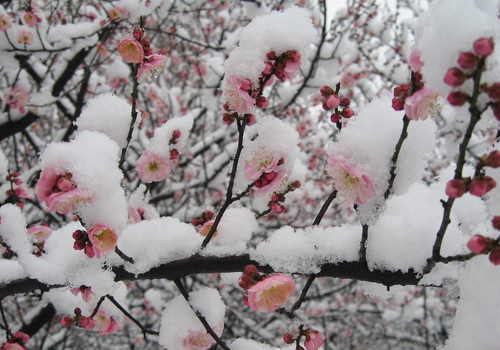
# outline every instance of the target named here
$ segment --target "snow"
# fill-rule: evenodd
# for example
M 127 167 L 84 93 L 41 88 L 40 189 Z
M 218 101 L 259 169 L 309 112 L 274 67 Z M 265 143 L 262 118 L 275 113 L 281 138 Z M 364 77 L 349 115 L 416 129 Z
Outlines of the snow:
M 131 114 L 132 108 L 130 104 L 122 98 L 110 93 L 107 93 L 96 96 L 87 103 L 78 119 L 75 122 L 80 132 L 85 130 L 102 132 L 108 136 L 116 142 L 120 148 L 126 147 L 126 140 L 132 119 Z M 134 127 L 137 128 L 141 119 L 139 111 Z

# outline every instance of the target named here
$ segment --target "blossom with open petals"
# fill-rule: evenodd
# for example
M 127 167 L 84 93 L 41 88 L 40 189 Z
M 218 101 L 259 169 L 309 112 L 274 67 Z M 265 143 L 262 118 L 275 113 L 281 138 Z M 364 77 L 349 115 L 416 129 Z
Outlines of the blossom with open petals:
M 250 160 L 245 162 L 244 169 L 244 174 L 249 180 L 254 181 L 260 178 L 263 173 L 267 173 L 273 171 L 277 166 L 279 158 L 268 152 L 262 151 L 257 154 Z
M 227 79 L 227 83 L 224 92 L 226 103 L 230 109 L 238 113 L 243 114 L 249 114 L 253 111 L 256 101 L 249 93 L 249 92 L 241 88 L 242 84 L 242 80 L 235 76 L 236 75 L 232 75 Z
M 15 87 L 8 90 L 6 98 L 6 102 L 9 106 L 10 108 L 19 109 L 20 113 L 25 113 L 26 111 L 25 106 L 27 105 L 28 101 L 28 97 L 26 89 L 23 87 Z
M 121 328 L 120 324 L 111 316 L 110 316 L 106 313 L 102 311 L 100 311 L 93 317 L 95 325 L 99 331 L 100 336 L 101 335 L 106 334 L 110 334 L 115 332 Z
M 130 15 L 130 14 L 126 9 L 121 6 L 115 6 L 115 7 L 109 10 L 108 15 L 109 13 L 109 18 L 114 21 L 118 21 L 122 19 L 127 19 Z
M 307 335 L 306 334 L 306 339 L 304 343 L 305 348 L 308 350 L 318 350 L 323 344 L 325 340 L 325 338 L 323 334 L 317 331 L 313 330 L 314 331 L 309 331 Z
M 18 41 L 18 43 L 23 43 L 27 45 L 31 45 L 33 43 L 34 39 L 34 38 L 33 34 L 29 31 L 23 30 L 19 36 Z
M 415 50 L 411 52 L 409 59 L 409 64 L 413 72 L 417 72 L 422 68 L 424 64 L 421 60 L 421 53 L 419 50 Z
M 359 168 L 334 155 L 328 157 L 328 163 L 325 168 L 328 175 L 333 178 L 335 189 L 345 198 L 347 205 L 358 204 L 362 204 L 373 199 L 374 195 L 374 191 L 371 179 Z
M 293 279 L 287 275 L 283 274 L 275 274 L 277 275 L 268 276 L 263 280 L 258 282 L 246 291 L 245 304 L 251 307 L 253 310 L 258 311 L 270 312 L 276 310 L 285 303 L 290 296 L 292 296 L 295 290 L 295 283 Z
M 205 331 L 195 331 L 189 330 L 187 336 L 183 340 L 183 348 L 186 350 L 205 350 L 211 347 L 215 341 L 212 336 Z M 223 326 L 216 326 L 212 328 L 219 338 L 222 334 Z
M 12 21 L 10 16 L 6 14 L 0 14 L 0 31 L 8 31 L 6 30 L 12 27 Z
M 103 255 L 107 255 L 115 249 L 118 238 L 115 232 L 110 228 L 102 224 L 98 224 L 87 231 L 89 241 L 92 245 L 93 252 L 96 257 L 99 258 Z
M 422 88 L 407 98 L 406 97 L 404 108 L 407 118 L 411 120 L 426 120 L 429 116 L 433 116 L 435 112 L 434 107 L 439 96 L 437 92 L 432 89 L 426 88 Z
M 51 234 L 53 230 L 49 227 L 44 225 L 33 225 L 28 228 L 27 233 L 32 236 L 35 240 L 36 242 L 41 243 L 45 241 Z
M 152 152 L 145 150 L 137 161 L 135 169 L 139 172 L 140 179 L 147 183 L 156 182 L 164 180 L 171 171 L 171 167 L 167 160 L 160 156 Z
M 128 63 L 141 63 L 144 58 L 144 50 L 142 46 L 136 39 L 132 38 L 124 38 L 120 43 L 118 47 L 118 51 L 124 61 Z
M 75 210 L 79 203 L 87 203 L 91 201 L 91 198 L 85 197 L 76 186 L 72 179 L 72 174 L 68 172 L 63 174 L 59 174 L 51 167 L 46 167 L 42 172 L 35 188 L 35 193 L 39 200 L 44 201 L 50 209 L 66 215 Z
M 137 75 L 137 79 L 142 79 L 140 78 L 148 79 L 155 74 L 163 69 L 163 64 L 166 58 L 166 55 L 156 54 L 152 54 L 145 57 L 143 61 L 141 62 L 139 66 Z

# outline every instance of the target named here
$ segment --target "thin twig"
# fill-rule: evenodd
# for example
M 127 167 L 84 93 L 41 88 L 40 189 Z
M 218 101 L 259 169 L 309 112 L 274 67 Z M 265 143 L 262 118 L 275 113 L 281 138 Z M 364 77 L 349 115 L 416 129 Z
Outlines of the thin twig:
M 193 311 L 196 315 L 207 331 L 213 338 L 217 343 L 219 345 L 225 350 L 231 350 L 220 338 L 213 330 L 206 320 L 200 313 L 199 311 L 193 308 L 189 302 L 189 295 L 184 286 L 179 278 L 178 278 L 173 281 Z

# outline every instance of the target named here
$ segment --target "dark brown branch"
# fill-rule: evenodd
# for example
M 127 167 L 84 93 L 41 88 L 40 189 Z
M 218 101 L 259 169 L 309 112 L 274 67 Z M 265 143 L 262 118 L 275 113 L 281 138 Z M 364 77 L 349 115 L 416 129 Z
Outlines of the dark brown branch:
M 313 223 L 313 225 L 319 225 L 319 224 L 321 221 L 328 208 L 332 202 L 336 197 L 338 192 L 336 191 L 338 190 L 334 190 L 329 196 L 325 202 L 322 206 L 318 214 Z
M 30 125 L 39 119 L 41 117 L 31 112 L 29 112 L 21 118 L 15 121 L 5 123 L 0 125 L 0 141 L 5 139 L 15 134 L 24 130 Z

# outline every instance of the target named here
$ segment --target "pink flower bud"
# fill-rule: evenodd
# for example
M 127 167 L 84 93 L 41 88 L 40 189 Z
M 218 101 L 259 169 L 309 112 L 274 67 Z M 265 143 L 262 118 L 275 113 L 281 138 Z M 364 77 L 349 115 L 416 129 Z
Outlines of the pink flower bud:
M 392 108 L 397 111 L 399 111 L 404 110 L 405 100 L 405 99 L 400 97 L 396 97 L 392 99 Z
M 353 110 L 351 108 L 347 107 L 343 109 L 341 113 L 344 118 L 351 118 L 355 114 Z
M 139 41 L 143 36 L 144 34 L 143 30 L 140 28 L 138 27 L 134 29 L 133 33 L 133 37 L 137 40 Z
M 274 171 L 270 171 L 272 172 L 264 173 L 264 177 L 268 180 L 271 181 L 275 178 L 276 174 Z
M 487 157 L 485 163 L 485 165 L 493 168 L 499 168 L 500 166 L 500 151 L 496 150 L 493 150 Z
M 82 250 L 84 249 L 86 245 L 86 241 L 81 239 L 77 240 L 76 240 L 73 247 L 76 250 Z
M 251 125 L 255 124 L 256 120 L 255 116 L 252 114 L 248 115 L 248 116 L 246 120 L 246 125 Z
M 350 99 L 345 97 L 340 99 L 340 106 L 344 107 L 348 107 L 350 104 Z
M 271 206 L 271 211 L 275 213 L 282 213 L 284 211 L 285 207 L 277 203 L 273 203 Z
M 66 316 L 61 319 L 60 324 L 64 327 L 70 327 L 73 323 L 73 318 L 69 317 L 70 316 Z
M 178 158 L 179 156 L 180 155 L 178 150 L 177 149 L 173 149 L 171 150 L 170 151 L 170 159 L 173 160 Z
M 451 105 L 456 106 L 462 106 L 468 101 L 469 101 L 470 96 L 465 93 L 460 91 L 451 91 L 448 96 L 447 100 Z
M 74 231 L 72 235 L 73 239 L 78 240 L 82 239 L 86 236 L 86 232 L 82 230 L 77 230 L 75 231 Z
M 267 53 L 267 58 L 270 60 L 276 60 L 277 58 L 277 56 L 275 52 L 274 51 L 270 51 L 272 52 Z
M 243 79 L 241 82 L 241 89 L 245 91 L 250 91 L 252 88 L 252 82 L 248 79 Z
M 489 255 L 489 261 L 495 265 L 499 265 L 500 263 L 500 247 L 496 247 L 492 249 Z
M 258 274 L 258 270 L 256 266 L 251 264 L 245 266 L 244 273 L 247 275 L 251 275 Z
M 149 38 L 145 37 L 143 37 L 140 42 L 140 44 L 141 44 L 143 48 L 149 48 L 150 46 L 150 42 Z
M 191 223 L 193 226 L 197 226 L 200 225 L 200 220 L 198 219 L 193 219 L 191 222 Z
M 475 235 L 468 241 L 467 246 L 471 252 L 475 253 L 476 254 L 483 254 L 487 252 L 489 248 L 489 239 L 483 236 L 478 234 L 479 235 Z
M 500 100 L 500 83 L 498 82 L 494 83 L 488 88 L 488 89 L 487 93 L 490 98 L 496 100 Z
M 234 121 L 235 120 L 233 114 L 231 113 L 224 113 L 223 116 L 223 122 L 228 125 L 231 125 Z
M 181 131 L 177 129 L 172 133 L 172 137 L 175 139 L 179 138 L 181 135 Z
M 266 97 L 262 96 L 260 96 L 256 98 L 256 106 L 259 108 L 264 109 L 268 107 L 269 103 Z
M 479 63 L 479 59 L 474 53 L 470 52 L 465 52 L 461 53 L 458 59 L 458 63 L 462 69 L 475 69 Z
M 470 184 L 469 189 L 469 190 L 471 194 L 479 197 L 483 197 L 485 194 L 491 190 L 496 187 L 496 182 L 491 177 L 487 176 L 478 176 L 473 179 Z
M 494 216 L 492 220 L 492 225 L 495 229 L 500 230 L 500 216 Z
M 265 63 L 265 67 L 263 73 L 264 75 L 268 75 L 271 74 L 274 68 L 272 63 L 270 62 L 272 61 L 268 61 Z
M 464 181 L 460 179 L 455 179 L 451 180 L 447 183 L 445 192 L 449 197 L 454 198 L 458 198 L 462 196 L 466 191 L 466 187 Z
M 321 95 L 324 97 L 328 97 L 330 95 L 334 94 L 334 90 L 329 86 L 324 85 L 320 90 Z
M 338 108 L 340 104 L 340 100 L 338 96 L 336 94 L 332 94 L 327 97 L 323 105 L 323 108 L 326 110 L 334 109 Z
M 490 55 L 493 52 L 494 48 L 494 44 L 491 38 L 480 38 L 475 41 L 473 45 L 474 50 L 478 55 L 482 57 L 486 57 Z
M 61 177 L 57 182 L 57 187 L 60 191 L 65 192 L 69 191 L 73 186 L 73 184 L 71 180 L 69 178 L 65 177 Z
M 301 187 L 301 183 L 300 181 L 296 181 L 292 183 L 292 186 L 295 188 L 299 188 Z
M 449 69 L 448 70 L 444 77 L 444 83 L 448 85 L 454 87 L 458 87 L 462 85 L 465 81 L 466 77 L 464 73 L 460 68 L 454 67 Z
M 287 344 L 293 344 L 295 341 L 295 339 L 293 335 L 289 333 L 286 333 L 283 337 L 283 341 Z
M 338 113 L 335 113 L 331 115 L 330 120 L 334 123 L 335 123 L 339 122 L 342 117 L 342 115 Z

